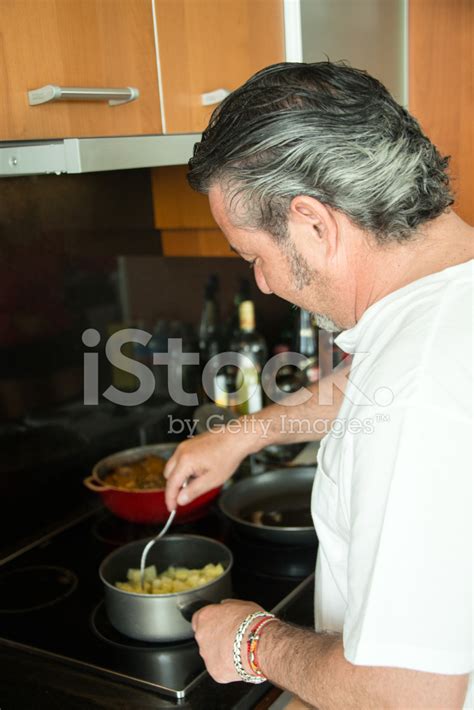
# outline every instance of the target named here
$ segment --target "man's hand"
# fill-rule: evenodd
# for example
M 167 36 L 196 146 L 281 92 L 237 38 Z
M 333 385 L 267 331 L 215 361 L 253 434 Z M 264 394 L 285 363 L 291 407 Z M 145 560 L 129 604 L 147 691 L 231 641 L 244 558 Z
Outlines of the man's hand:
M 235 471 L 245 456 L 250 452 L 247 450 L 250 440 L 245 434 L 224 431 L 220 432 L 207 432 L 180 444 L 166 465 L 164 472 L 167 483 L 165 494 L 166 504 L 170 511 L 176 508 L 177 504 L 184 505 L 210 490 L 223 484 Z M 188 484 L 185 490 L 180 492 L 180 488 L 188 478 Z
M 214 604 L 204 607 L 195 613 L 192 618 L 192 625 L 199 648 L 200 654 L 204 660 L 207 669 L 213 679 L 220 683 L 228 683 L 241 680 L 234 667 L 233 660 L 233 643 L 238 629 L 245 617 L 257 611 L 264 611 L 260 606 L 252 602 L 246 602 L 234 600 L 225 600 L 220 604 Z M 242 662 L 245 670 L 251 674 L 246 655 L 246 642 L 245 637 L 242 643 Z
M 165 495 L 168 510 L 174 510 L 177 504 L 184 505 L 206 492 L 221 485 L 229 479 L 244 458 L 272 444 L 286 444 L 322 439 L 323 431 L 303 432 L 294 432 L 292 425 L 286 430 L 286 421 L 325 419 L 329 425 L 338 414 L 351 365 L 348 361 L 342 366 L 338 366 L 334 373 L 308 388 L 312 394 L 311 398 L 303 404 L 298 404 L 299 393 L 290 394 L 283 402 L 270 405 L 259 412 L 239 418 L 240 426 L 225 429 L 218 432 L 206 432 L 181 444 L 167 463 L 164 473 L 167 483 Z M 330 404 L 319 404 L 319 389 L 321 385 Z M 179 491 L 186 479 L 190 479 L 185 490 Z

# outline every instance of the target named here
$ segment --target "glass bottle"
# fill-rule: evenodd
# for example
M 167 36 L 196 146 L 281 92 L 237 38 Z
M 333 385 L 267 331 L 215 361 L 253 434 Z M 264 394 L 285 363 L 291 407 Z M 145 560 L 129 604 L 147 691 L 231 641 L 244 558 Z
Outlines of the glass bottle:
M 201 365 L 203 368 L 210 358 L 219 353 L 221 349 L 220 326 L 220 319 L 218 297 L 218 276 L 214 274 L 209 277 L 204 290 L 204 301 L 199 328 L 199 346 Z
M 301 367 L 304 373 L 307 383 L 313 383 L 318 381 L 320 375 L 318 345 L 318 335 L 316 326 L 313 324 L 310 312 L 300 308 L 296 336 L 295 351 L 302 356 L 301 361 Z
M 239 307 L 239 330 L 230 348 L 239 355 L 239 367 L 236 378 L 236 389 L 243 387 L 242 395 L 245 400 L 239 404 L 239 414 L 245 414 L 254 413 L 263 407 L 263 398 L 261 382 L 261 373 L 267 358 L 267 347 L 264 339 L 255 329 L 255 311 L 254 304 L 250 299 L 241 303 Z

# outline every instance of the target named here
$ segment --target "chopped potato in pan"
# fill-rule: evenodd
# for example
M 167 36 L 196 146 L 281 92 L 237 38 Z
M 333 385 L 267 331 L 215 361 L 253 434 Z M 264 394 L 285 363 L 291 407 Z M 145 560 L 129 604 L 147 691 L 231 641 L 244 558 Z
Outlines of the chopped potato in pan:
M 209 563 L 201 569 L 192 569 L 171 566 L 163 572 L 158 575 L 155 565 L 145 568 L 144 573 L 144 589 L 141 587 L 140 569 L 129 569 L 127 573 L 128 582 L 116 582 L 115 586 L 123 591 L 136 593 L 153 594 L 164 594 L 181 592 L 200 587 L 220 577 L 225 572 L 221 563 L 215 564 Z

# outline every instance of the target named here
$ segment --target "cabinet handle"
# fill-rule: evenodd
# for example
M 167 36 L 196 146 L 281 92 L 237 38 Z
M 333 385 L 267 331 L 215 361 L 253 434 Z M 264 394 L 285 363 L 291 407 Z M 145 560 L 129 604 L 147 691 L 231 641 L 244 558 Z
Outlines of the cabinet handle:
M 201 94 L 201 104 L 204 106 L 208 106 L 220 103 L 222 101 L 232 92 L 224 88 L 220 88 L 213 91 Z
M 28 101 L 31 106 L 58 101 L 108 101 L 110 106 L 118 105 L 132 101 L 139 97 L 139 90 L 131 87 L 121 88 L 93 88 L 71 87 L 61 87 L 50 84 L 34 90 L 28 91 Z

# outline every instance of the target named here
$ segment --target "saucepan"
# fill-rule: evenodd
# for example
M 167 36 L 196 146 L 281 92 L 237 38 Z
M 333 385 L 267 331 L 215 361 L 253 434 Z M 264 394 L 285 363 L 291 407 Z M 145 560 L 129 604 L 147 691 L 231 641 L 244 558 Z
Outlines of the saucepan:
M 256 538 L 274 543 L 298 545 L 315 545 L 317 540 L 310 509 L 312 488 L 315 475 L 315 466 L 303 466 L 290 468 L 278 469 L 246 478 L 230 486 L 219 499 L 219 509 L 232 523 L 236 529 L 247 537 Z
M 116 587 L 114 583 L 126 581 L 128 568 L 138 569 L 142 551 L 149 540 L 135 541 L 119 548 L 110 554 L 102 563 L 99 570 L 99 575 L 104 586 L 106 611 L 111 624 L 121 633 L 134 639 L 149 642 L 172 642 L 191 638 L 193 634 L 191 620 L 193 613 L 203 606 L 231 597 L 231 571 L 233 563 L 232 553 L 224 544 L 212 539 L 195 535 L 168 535 L 157 541 L 148 554 L 147 565 L 155 565 L 159 573 L 171 566 L 199 569 L 210 563 L 223 565 L 224 573 L 204 586 L 180 592 L 165 594 L 143 594 L 124 591 Z
M 164 488 L 158 488 L 126 490 L 104 483 L 104 478 L 114 469 L 120 466 L 129 465 L 151 456 L 167 459 L 171 457 L 178 444 L 164 444 L 143 446 L 119 452 L 104 458 L 95 465 L 91 475 L 84 480 L 84 485 L 95 492 L 99 493 L 105 506 L 118 517 L 136 523 L 157 523 L 166 521 L 169 514 L 165 502 Z M 211 490 L 195 499 L 190 503 L 177 508 L 175 520 L 180 523 L 196 519 L 204 515 L 211 503 L 219 494 L 221 487 Z

